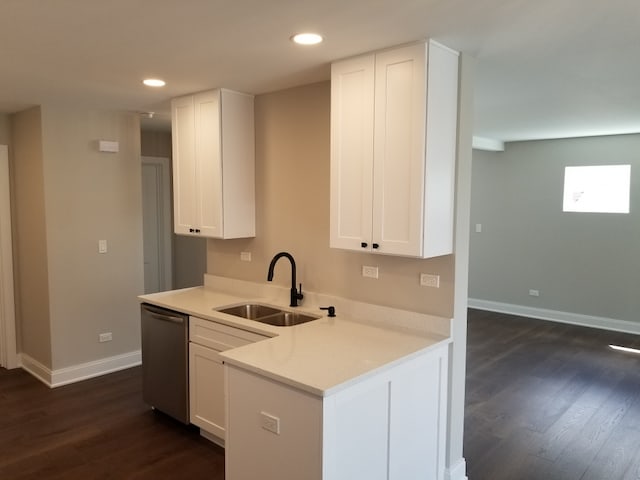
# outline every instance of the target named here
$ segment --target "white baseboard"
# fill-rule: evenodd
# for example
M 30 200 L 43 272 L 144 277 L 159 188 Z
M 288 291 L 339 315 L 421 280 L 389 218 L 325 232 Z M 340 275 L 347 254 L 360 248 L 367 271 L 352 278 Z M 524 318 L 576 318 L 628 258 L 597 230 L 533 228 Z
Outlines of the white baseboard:
M 471 308 L 534 318 L 588 327 L 636 334 L 640 334 L 640 323 L 623 320 L 600 317 L 546 309 L 497 302 L 485 300 L 468 298 L 468 306 Z
M 225 447 L 225 440 L 220 438 L 214 434 L 207 431 L 201 428 L 200 429 L 200 435 L 204 438 L 213 443 L 223 448 Z
M 23 353 L 19 354 L 20 360 L 20 365 L 22 369 L 23 369 L 42 382 L 51 388 L 51 370 L 36 360 L 26 354 Z
M 136 366 L 141 364 L 141 351 L 137 350 L 132 352 L 56 370 L 52 370 L 24 353 L 20 354 L 22 368 L 39 380 L 51 388 L 53 388 L 99 376 Z
M 467 480 L 466 471 L 466 462 L 464 458 L 460 458 L 453 466 L 445 470 L 445 480 Z

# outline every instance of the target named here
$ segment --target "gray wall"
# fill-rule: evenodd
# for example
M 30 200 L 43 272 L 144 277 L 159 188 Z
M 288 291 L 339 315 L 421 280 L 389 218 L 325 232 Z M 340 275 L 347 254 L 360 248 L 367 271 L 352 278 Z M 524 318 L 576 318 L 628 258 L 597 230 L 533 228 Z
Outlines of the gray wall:
M 42 106 L 14 115 L 12 124 L 16 235 L 18 290 L 18 324 L 21 334 L 21 351 L 54 370 L 137 351 L 140 347 L 139 306 L 136 296 L 143 292 L 142 219 L 139 121 L 137 115 L 123 112 L 92 111 L 68 106 Z M 120 153 L 112 154 L 97 152 L 98 139 L 116 140 L 120 141 Z M 97 253 L 98 239 L 108 239 L 109 252 L 103 255 Z M 99 344 L 98 334 L 112 331 L 113 341 Z
M 640 135 L 613 136 L 509 143 L 503 153 L 474 151 L 473 161 L 469 298 L 636 322 L 640 322 L 640 217 Z M 631 164 L 631 214 L 562 213 L 564 166 Z M 529 289 L 539 290 L 540 297 L 529 296 Z M 482 233 L 476 233 L 473 226 L 482 223 Z

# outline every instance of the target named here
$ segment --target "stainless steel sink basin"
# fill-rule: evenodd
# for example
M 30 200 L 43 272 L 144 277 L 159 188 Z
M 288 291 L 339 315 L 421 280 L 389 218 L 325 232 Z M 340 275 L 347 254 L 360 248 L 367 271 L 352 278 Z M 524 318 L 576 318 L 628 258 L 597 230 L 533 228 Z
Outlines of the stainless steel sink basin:
M 248 319 L 255 320 L 262 317 L 282 312 L 280 309 L 258 304 L 245 304 L 218 310 L 220 312 Z
M 216 311 L 275 326 L 293 326 L 308 322 L 320 318 L 320 316 L 315 316 L 298 312 L 285 311 L 277 308 L 259 304 L 244 304 L 231 307 L 225 307 Z
M 275 314 L 256 319 L 256 321 L 275 326 L 293 326 L 321 318 L 310 315 L 294 312 L 290 312 L 282 311 L 282 312 Z

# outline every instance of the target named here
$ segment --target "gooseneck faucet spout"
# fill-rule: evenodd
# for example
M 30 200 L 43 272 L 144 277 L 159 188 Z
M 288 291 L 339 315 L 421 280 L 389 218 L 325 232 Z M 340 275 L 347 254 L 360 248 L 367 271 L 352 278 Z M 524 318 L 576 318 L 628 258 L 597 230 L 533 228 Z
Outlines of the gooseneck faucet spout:
M 290 260 L 291 266 L 292 277 L 291 282 L 291 287 L 290 306 L 294 307 L 298 306 L 298 300 L 303 300 L 302 288 L 301 283 L 299 291 L 297 290 L 296 285 L 296 266 L 295 261 L 292 255 L 287 252 L 280 252 L 275 255 L 271 261 L 269 266 L 267 278 L 268 282 L 273 280 L 274 270 L 275 265 L 280 258 L 285 257 Z

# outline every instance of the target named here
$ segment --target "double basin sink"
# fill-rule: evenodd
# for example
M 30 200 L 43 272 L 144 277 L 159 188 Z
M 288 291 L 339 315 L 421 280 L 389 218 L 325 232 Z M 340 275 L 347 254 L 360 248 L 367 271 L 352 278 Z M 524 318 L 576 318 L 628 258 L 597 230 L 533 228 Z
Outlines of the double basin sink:
M 219 312 L 270 325 L 284 327 L 297 325 L 321 318 L 320 317 L 302 313 L 283 310 L 273 307 L 265 305 L 251 303 L 216 309 Z

